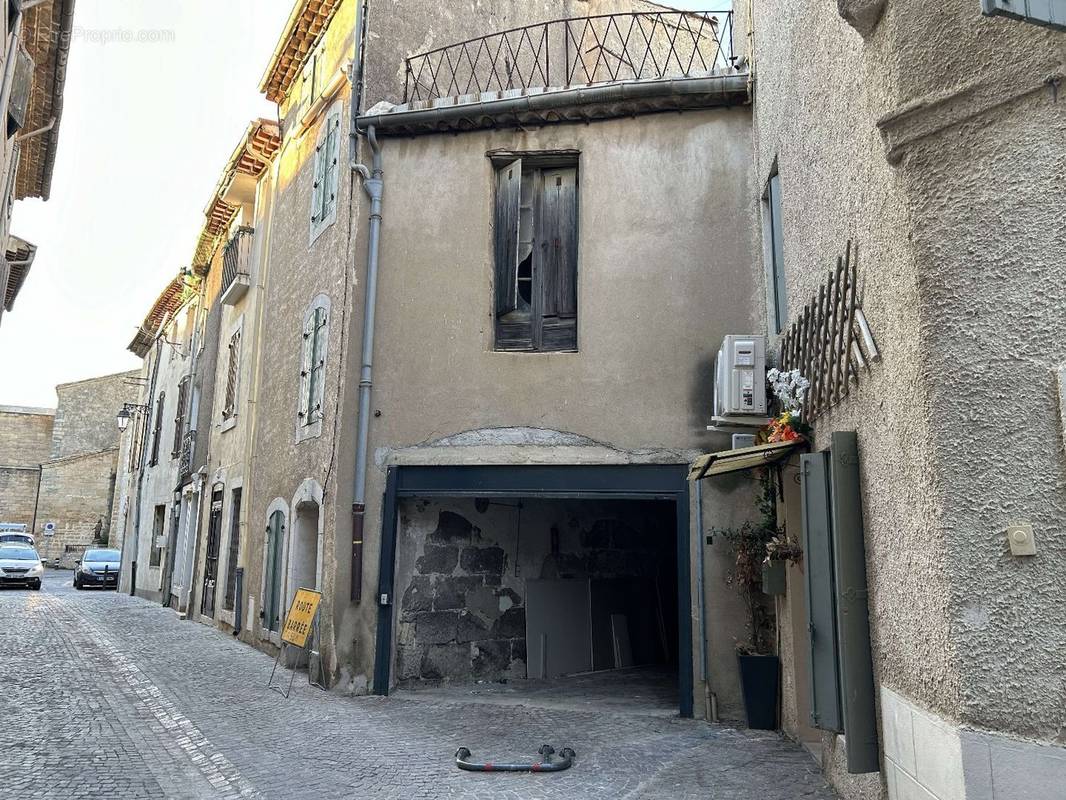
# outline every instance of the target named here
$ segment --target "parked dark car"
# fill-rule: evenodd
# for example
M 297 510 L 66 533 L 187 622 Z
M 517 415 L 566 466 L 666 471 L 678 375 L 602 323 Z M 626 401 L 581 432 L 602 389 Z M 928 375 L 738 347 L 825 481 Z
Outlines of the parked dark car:
M 25 586 L 38 591 L 41 587 L 41 578 L 44 572 L 44 567 L 35 549 L 21 544 L 6 544 L 0 546 L 0 586 Z
M 73 584 L 76 589 L 80 590 L 89 586 L 97 586 L 117 588 L 121 557 L 119 549 L 87 549 L 81 559 L 75 562 L 75 570 Z

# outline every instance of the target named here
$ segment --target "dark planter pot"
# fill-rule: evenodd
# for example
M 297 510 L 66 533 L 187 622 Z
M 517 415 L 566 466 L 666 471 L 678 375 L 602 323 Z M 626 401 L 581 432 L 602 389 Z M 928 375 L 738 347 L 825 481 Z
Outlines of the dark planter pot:
M 787 587 L 786 578 L 786 561 L 774 559 L 763 563 L 762 576 L 763 590 L 766 595 L 785 595 Z
M 777 708 L 780 665 L 779 657 L 770 655 L 738 655 L 742 691 L 746 712 L 748 727 L 754 729 L 773 730 L 777 728 Z

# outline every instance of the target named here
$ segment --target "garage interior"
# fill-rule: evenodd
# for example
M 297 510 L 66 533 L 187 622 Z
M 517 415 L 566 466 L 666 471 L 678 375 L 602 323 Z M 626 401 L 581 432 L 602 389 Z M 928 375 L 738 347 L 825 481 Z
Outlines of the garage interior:
M 391 667 L 391 685 L 410 696 L 431 697 L 459 693 L 486 702 L 574 706 L 611 704 L 646 713 L 686 711 L 679 685 L 681 651 L 691 647 L 679 631 L 679 573 L 683 570 L 685 594 L 688 588 L 687 564 L 679 571 L 679 545 L 676 498 L 669 496 L 540 496 L 498 492 L 482 496 L 411 495 L 397 497 L 395 508 L 394 658 Z

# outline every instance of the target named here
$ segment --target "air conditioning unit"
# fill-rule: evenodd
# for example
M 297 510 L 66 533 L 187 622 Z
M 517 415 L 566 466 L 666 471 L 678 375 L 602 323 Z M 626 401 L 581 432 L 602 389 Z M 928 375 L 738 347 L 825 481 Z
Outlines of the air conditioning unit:
M 760 427 L 767 424 L 765 337 L 756 335 L 726 335 L 716 358 L 714 397 L 713 429 Z

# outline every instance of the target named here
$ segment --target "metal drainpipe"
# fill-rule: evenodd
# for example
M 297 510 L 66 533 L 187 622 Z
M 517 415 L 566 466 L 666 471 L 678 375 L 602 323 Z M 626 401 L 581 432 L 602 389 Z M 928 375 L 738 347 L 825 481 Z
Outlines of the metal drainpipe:
M 370 200 L 368 255 L 362 338 L 362 354 L 358 398 L 358 423 L 354 491 L 352 513 L 352 549 L 350 598 L 353 603 L 361 602 L 362 586 L 362 563 L 366 494 L 367 465 L 375 319 L 380 234 L 382 215 L 383 174 L 381 148 L 377 140 L 374 126 L 370 126 L 365 134 L 373 152 L 371 170 L 362 164 L 353 164 L 351 169 L 363 178 L 363 188 Z
M 712 722 L 718 722 L 718 707 L 716 695 L 710 691 L 707 651 L 706 621 L 705 574 L 704 564 L 705 552 L 703 513 L 703 504 L 702 481 L 696 481 L 697 529 L 697 588 L 699 607 L 699 633 L 701 678 L 703 683 L 705 706 L 705 718 Z

